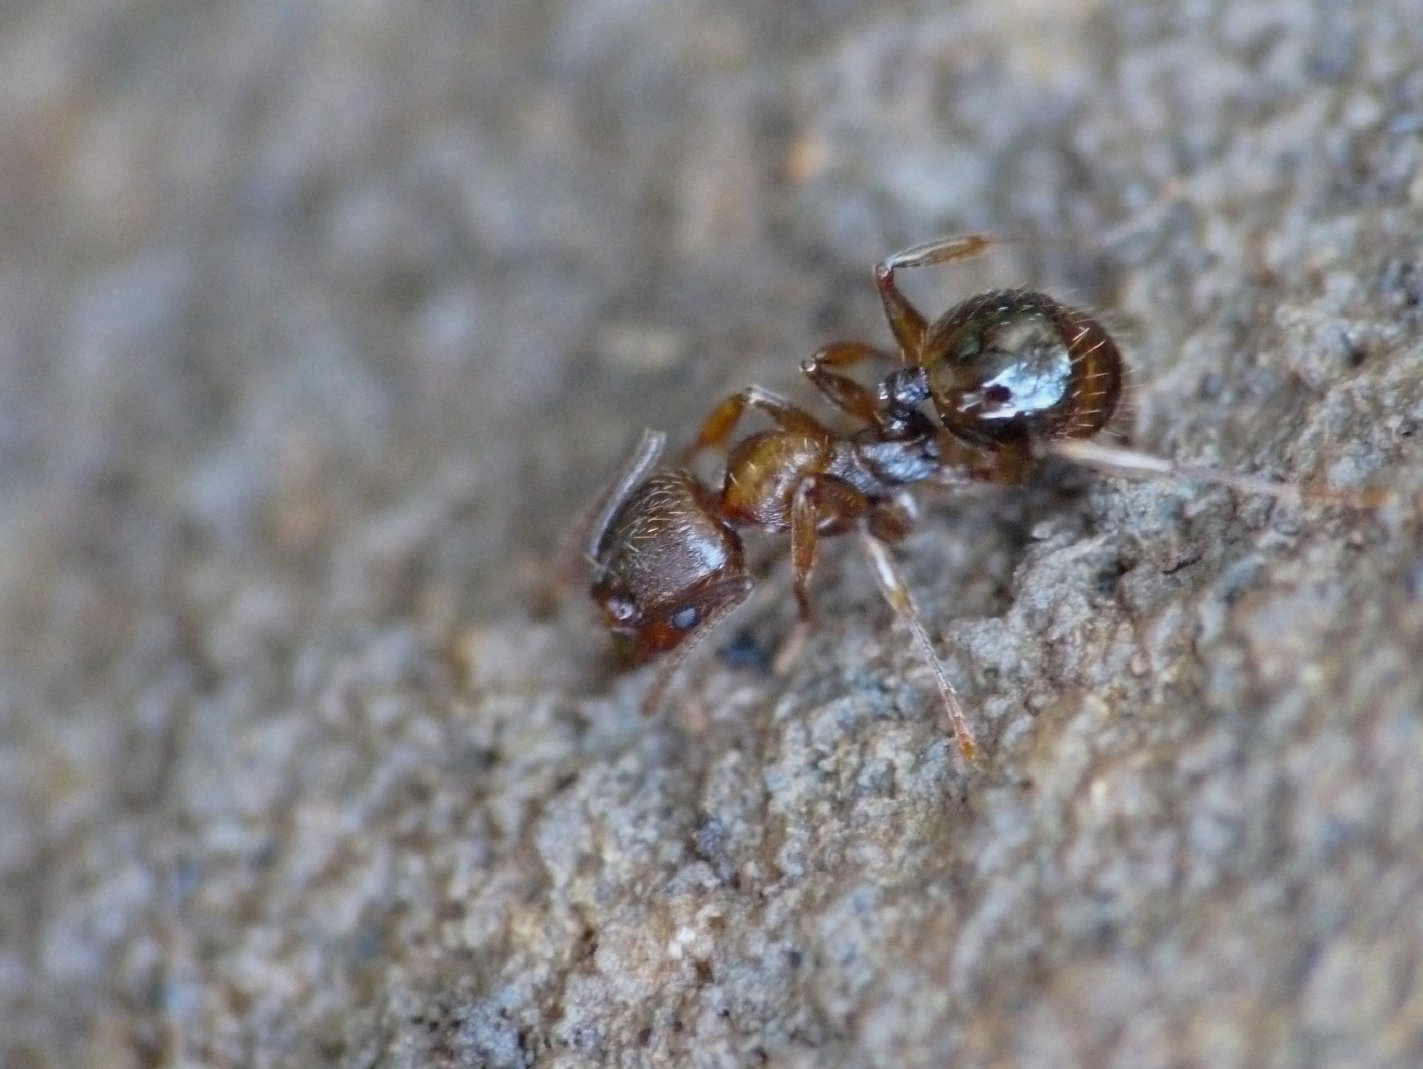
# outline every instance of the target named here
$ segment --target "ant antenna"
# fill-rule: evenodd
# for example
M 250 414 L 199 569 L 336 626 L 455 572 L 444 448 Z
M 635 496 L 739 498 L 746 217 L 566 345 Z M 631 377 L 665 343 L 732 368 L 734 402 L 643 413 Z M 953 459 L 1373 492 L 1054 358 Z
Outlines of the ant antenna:
M 563 542 L 556 558 L 555 581 L 558 586 L 571 587 L 589 563 L 595 561 L 598 547 L 614 512 L 629 489 L 647 475 L 659 458 L 665 446 L 666 434 L 660 431 L 645 428 L 637 445 L 614 476 L 601 491 Z

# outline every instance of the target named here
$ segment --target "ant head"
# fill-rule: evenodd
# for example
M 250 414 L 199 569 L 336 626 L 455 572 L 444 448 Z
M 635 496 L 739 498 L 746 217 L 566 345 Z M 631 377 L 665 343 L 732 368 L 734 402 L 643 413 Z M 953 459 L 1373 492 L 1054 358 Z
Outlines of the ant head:
M 623 659 L 636 664 L 679 647 L 733 593 L 726 584 L 746 575 L 740 540 L 711 509 L 710 493 L 686 470 L 658 470 L 629 490 L 611 515 L 597 548 L 591 596 Z
M 963 439 L 982 444 L 1007 443 L 1032 439 L 1090 435 L 1105 425 L 1117 403 L 1122 373 L 1121 359 L 1114 343 L 1096 321 L 1041 294 L 1019 291 L 996 291 L 964 302 L 935 324 L 926 341 L 923 366 L 924 386 L 946 428 Z
M 677 647 L 694 631 L 704 614 L 699 607 L 686 607 L 658 614 L 644 614 L 625 593 L 604 593 L 601 598 L 595 593 L 602 615 L 611 635 L 615 659 L 630 665 L 638 665 Z

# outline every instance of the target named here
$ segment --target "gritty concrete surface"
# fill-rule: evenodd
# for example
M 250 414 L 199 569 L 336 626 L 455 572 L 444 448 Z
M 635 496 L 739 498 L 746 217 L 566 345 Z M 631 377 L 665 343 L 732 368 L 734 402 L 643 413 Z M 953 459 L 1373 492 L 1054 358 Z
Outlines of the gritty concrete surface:
M 1417 3 L 988 0 L 858 5 L 842 0 L 349 3 L 9 0 L 0 12 L 0 1057 L 4 1067 L 295 1066 L 1402 1066 L 1423 1064 L 1423 546 L 1416 517 L 1273 504 L 1183 485 L 1134 485 L 1060 471 L 1027 491 L 925 496 L 925 521 L 899 554 L 984 748 L 966 769 L 940 731 L 931 682 L 853 553 L 829 552 L 815 584 L 825 623 L 784 678 L 754 666 L 792 620 L 782 568 L 714 650 L 686 670 L 657 720 L 635 712 L 645 676 L 613 676 L 581 597 L 552 604 L 540 592 L 561 533 L 647 423 L 682 439 L 716 396 L 753 380 L 804 397 L 795 364 L 830 337 L 886 335 L 867 276 L 872 259 L 908 242 L 964 228 L 1059 236 L 906 283 L 933 309 L 977 288 L 1028 282 L 1105 310 L 1135 361 L 1140 444 L 1192 460 L 1280 476 L 1423 490 L 1423 25 Z

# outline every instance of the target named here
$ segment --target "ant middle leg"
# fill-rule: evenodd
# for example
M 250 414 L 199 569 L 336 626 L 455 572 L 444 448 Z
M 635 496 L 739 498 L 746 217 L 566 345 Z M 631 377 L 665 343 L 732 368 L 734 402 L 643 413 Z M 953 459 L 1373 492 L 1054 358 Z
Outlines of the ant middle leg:
M 860 491 L 833 476 L 815 473 L 802 476 L 793 494 L 790 518 L 792 577 L 792 589 L 797 602 L 801 623 L 808 625 L 813 621 L 813 609 L 808 590 L 810 578 L 814 568 L 819 534 L 823 524 L 837 530 L 847 527 L 870 511 L 869 501 Z
M 880 426 L 883 414 L 876 398 L 866 387 L 843 375 L 827 369 L 848 367 L 869 360 L 893 361 L 892 355 L 865 342 L 853 341 L 839 341 L 822 347 L 812 357 L 801 364 L 801 370 L 821 394 L 836 408 L 867 424 Z
M 901 492 L 887 502 L 873 506 L 866 517 L 866 531 L 881 543 L 898 544 L 907 538 L 919 516 L 917 500 L 907 492 Z
M 725 398 L 714 408 L 702 425 L 695 439 L 684 451 L 680 459 L 683 464 L 689 464 L 706 449 L 724 446 L 748 407 L 761 411 L 782 429 L 805 433 L 818 438 L 830 438 L 831 432 L 811 415 L 783 398 L 761 387 L 753 385 Z

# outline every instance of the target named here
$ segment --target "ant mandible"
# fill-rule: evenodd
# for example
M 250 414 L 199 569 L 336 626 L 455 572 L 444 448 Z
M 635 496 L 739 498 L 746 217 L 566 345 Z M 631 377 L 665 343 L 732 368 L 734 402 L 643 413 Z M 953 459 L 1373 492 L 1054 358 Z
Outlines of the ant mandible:
M 1108 427 L 1121 402 L 1127 370 L 1117 346 L 1097 320 L 1038 291 L 996 290 L 970 297 L 929 323 L 896 287 L 896 271 L 957 261 L 984 252 L 999 241 L 989 234 L 969 234 L 934 240 L 895 254 L 875 266 L 875 280 L 902 364 L 871 390 L 840 372 L 870 359 L 895 360 L 895 355 L 860 341 L 827 344 L 800 368 L 828 402 L 860 425 L 848 435 L 828 428 L 807 411 L 755 385 L 717 404 L 675 468 L 657 467 L 666 436 L 651 430 L 598 499 L 585 525 L 582 549 L 593 570 L 591 595 L 624 658 L 634 665 L 667 655 L 643 699 L 643 711 L 650 714 L 691 649 L 749 596 L 753 588 L 739 531 L 750 528 L 789 536 L 793 587 L 802 628 L 814 617 L 808 590 L 819 538 L 858 532 L 878 586 L 932 669 L 949 726 L 965 759 L 972 760 L 977 748 L 956 695 L 888 545 L 905 539 L 916 515 L 907 487 L 924 481 L 1021 483 L 1037 461 L 1053 455 L 1117 475 L 1209 482 L 1243 491 L 1368 508 L 1381 503 L 1380 493 L 1281 483 L 1197 467 L 1091 440 Z M 691 470 L 692 461 L 707 448 L 725 447 L 747 408 L 761 412 L 774 424 L 729 446 L 720 488 L 705 485 Z

